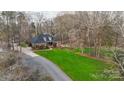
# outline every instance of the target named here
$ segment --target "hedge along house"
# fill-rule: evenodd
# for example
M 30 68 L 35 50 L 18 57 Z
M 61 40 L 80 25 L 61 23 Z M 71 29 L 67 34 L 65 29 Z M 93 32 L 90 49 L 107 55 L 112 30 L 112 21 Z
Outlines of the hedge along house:
M 45 48 L 56 47 L 56 43 L 57 44 L 54 37 L 51 35 L 46 33 L 42 33 L 44 34 L 41 34 L 32 38 L 31 43 L 32 47 L 35 48 Z

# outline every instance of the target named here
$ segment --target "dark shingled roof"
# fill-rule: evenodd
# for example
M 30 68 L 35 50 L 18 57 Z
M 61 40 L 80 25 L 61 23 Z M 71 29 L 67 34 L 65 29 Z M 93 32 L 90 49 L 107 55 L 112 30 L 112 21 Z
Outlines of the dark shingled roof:
M 41 34 L 37 36 L 32 38 L 31 42 L 35 44 L 36 43 L 42 43 L 53 42 L 54 41 L 54 37 L 52 35 L 48 34 Z

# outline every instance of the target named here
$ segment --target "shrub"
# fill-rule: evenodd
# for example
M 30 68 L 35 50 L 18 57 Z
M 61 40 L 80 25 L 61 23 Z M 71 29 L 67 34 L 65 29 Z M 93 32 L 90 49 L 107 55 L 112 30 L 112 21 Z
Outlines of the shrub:
M 120 70 L 120 72 L 124 77 L 124 51 L 118 50 L 116 52 L 115 50 L 114 56 L 114 60 L 118 66 Z
M 98 74 L 98 73 L 90 75 L 97 80 L 99 80 L 100 77 L 102 80 L 124 80 L 124 76 L 123 78 L 118 70 L 114 70 L 110 69 L 112 70 L 108 69 L 105 69 L 104 71 Z
M 28 44 L 24 42 L 21 42 L 20 46 L 23 47 L 28 47 Z

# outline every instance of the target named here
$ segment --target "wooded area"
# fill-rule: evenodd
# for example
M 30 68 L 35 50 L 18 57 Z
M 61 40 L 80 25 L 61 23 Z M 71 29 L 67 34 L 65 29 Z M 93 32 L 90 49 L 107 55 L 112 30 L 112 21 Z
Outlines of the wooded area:
M 30 43 L 31 38 L 39 34 L 44 33 L 49 33 L 56 37 L 56 40 L 61 42 L 61 44 L 66 44 L 70 47 L 78 47 L 82 48 L 89 47 L 94 47 L 96 51 L 96 55 L 100 56 L 97 53 L 101 47 L 110 47 L 119 48 L 124 46 L 124 41 L 123 43 L 124 37 L 124 12 L 111 12 L 107 11 L 107 12 L 102 11 L 102 12 L 98 11 L 92 12 L 79 12 L 60 12 L 55 18 L 49 19 L 45 18 L 42 13 L 43 12 L 37 12 L 33 14 L 35 17 L 36 18 L 31 17 L 33 16 L 27 12 L 26 12 L 5 11 L 0 13 L 0 36 L 1 44 L 3 40 L 4 41 L 3 43 L 7 42 L 7 46 L 12 45 L 12 49 L 14 45 L 12 44 L 15 42 L 19 42 L 19 43 L 23 41 L 29 43 Z
M 112 52 L 113 56 L 110 58 L 114 57 L 115 61 L 118 65 L 121 70 L 122 74 L 124 74 L 124 12 L 122 11 L 74 11 L 58 12 L 57 16 L 53 18 L 48 18 L 41 12 L 33 12 L 5 11 L 1 11 L 0 14 L 0 47 L 4 49 L 9 51 L 13 51 L 18 50 L 16 51 L 21 51 L 21 47 L 20 46 L 24 43 L 28 45 L 29 46 L 31 46 L 31 39 L 34 37 L 43 33 L 47 33 L 52 35 L 55 38 L 59 48 L 62 46 L 71 49 L 81 49 L 82 54 L 86 51 L 82 50 L 83 49 L 88 49 L 87 55 L 93 56 L 97 58 L 104 58 L 101 54 L 101 50 L 104 48 Z M 92 49 L 92 51 L 89 50 Z

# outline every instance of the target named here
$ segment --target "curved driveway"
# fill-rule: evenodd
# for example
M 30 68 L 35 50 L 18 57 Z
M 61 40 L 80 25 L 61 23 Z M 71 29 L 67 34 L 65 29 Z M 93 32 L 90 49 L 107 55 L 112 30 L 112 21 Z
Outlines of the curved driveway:
M 50 61 L 43 57 L 36 55 L 38 54 L 33 53 L 33 51 L 31 49 L 27 48 L 23 48 L 22 51 L 25 55 L 26 58 L 28 58 L 28 63 L 31 64 L 32 64 L 32 68 L 34 68 L 35 69 L 43 66 L 50 75 L 55 81 L 71 81 L 71 79 L 57 66 Z M 38 64 L 38 66 L 35 65 Z

